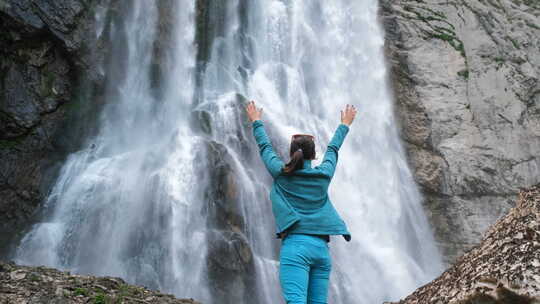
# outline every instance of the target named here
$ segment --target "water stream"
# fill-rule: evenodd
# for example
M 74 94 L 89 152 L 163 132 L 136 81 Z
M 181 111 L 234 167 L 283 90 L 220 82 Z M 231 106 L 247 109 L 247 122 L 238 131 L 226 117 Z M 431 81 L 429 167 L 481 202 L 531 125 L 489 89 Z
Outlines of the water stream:
M 276 150 L 287 160 L 288 141 L 292 133 L 307 133 L 316 135 L 318 164 L 339 121 L 340 111 L 348 103 L 357 105 L 359 112 L 340 152 L 338 167 L 330 189 L 330 197 L 352 232 L 352 240 L 349 244 L 341 237 L 333 237 L 330 243 L 333 261 L 329 303 L 380 303 L 404 296 L 439 273 L 441 262 L 421 206 L 421 198 L 405 159 L 396 126 L 383 52 L 383 32 L 377 21 L 378 1 L 278 1 L 183 1 L 151 1 L 124 1 L 115 6 L 122 9 L 122 16 L 106 21 L 107 2 L 97 13 L 98 35 L 110 34 L 112 45 L 110 64 L 103 67 L 108 79 L 106 105 L 100 117 L 98 135 L 89 139 L 81 150 L 68 157 L 44 206 L 46 216 L 23 238 L 15 254 L 16 261 L 23 264 L 43 264 L 80 273 L 119 276 L 130 282 L 173 293 L 180 297 L 193 297 L 205 303 L 282 303 L 277 275 L 279 242 L 275 237 L 268 193 L 271 181 L 260 160 L 243 107 L 246 97 L 257 101 Z M 159 29 L 165 18 L 170 18 L 167 42 L 157 53 L 155 43 L 164 38 Z M 159 85 L 154 78 L 156 62 L 160 64 Z

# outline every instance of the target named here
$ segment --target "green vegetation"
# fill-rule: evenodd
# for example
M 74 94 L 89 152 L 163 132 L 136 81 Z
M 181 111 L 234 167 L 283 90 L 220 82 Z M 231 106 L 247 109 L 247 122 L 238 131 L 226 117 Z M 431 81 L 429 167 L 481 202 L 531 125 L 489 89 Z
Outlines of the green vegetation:
M 540 26 L 537 25 L 530 22 L 526 21 L 526 25 L 530 27 L 535 29 L 540 30 Z
M 433 21 L 438 21 L 444 23 L 448 25 L 453 29 L 455 29 L 454 25 L 450 23 L 446 20 L 447 16 L 442 12 L 433 10 L 429 8 L 421 6 L 404 5 L 405 10 L 414 14 L 416 18 L 417 19 L 422 21 L 430 25 L 431 28 L 431 26 L 430 22 Z M 429 13 L 427 14 L 423 14 L 416 9 L 424 10 L 422 11 Z
M 35 282 L 36 281 L 40 281 L 40 277 L 36 274 L 35 273 L 31 273 L 29 277 L 30 280 Z
M 94 296 L 92 303 L 95 304 L 108 304 L 112 303 L 112 300 L 110 296 L 106 295 L 103 293 L 98 293 L 98 294 Z
M 445 33 L 437 32 L 435 33 L 429 33 L 431 38 L 439 39 L 447 42 L 465 58 L 466 58 L 466 55 L 463 42 L 454 35 L 450 35 Z
M 74 291 L 74 295 L 77 296 L 79 295 L 88 296 L 89 292 L 86 288 L 76 288 Z
M 466 58 L 464 44 L 457 36 L 454 25 L 447 21 L 447 16 L 441 11 L 437 11 L 427 7 L 421 6 L 405 5 L 404 10 L 413 14 L 414 14 L 414 17 L 410 16 L 409 17 L 419 20 L 427 24 L 432 31 L 425 31 L 425 39 L 439 39 L 447 42 L 465 58 Z M 440 26 L 442 22 L 443 26 Z
M 503 57 L 499 56 L 498 56 L 494 58 L 494 60 L 497 65 L 496 69 L 498 70 L 505 62 L 505 59 Z
M 453 45 L 456 50 L 460 52 L 460 53 L 465 59 L 466 55 L 463 42 L 462 41 L 458 39 L 457 41 L 458 41 L 457 47 L 456 45 Z
M 511 41 L 513 45 L 516 49 L 520 49 L 520 47 L 516 40 L 508 36 L 507 36 L 510 41 Z
M 121 303 L 125 296 L 126 297 L 135 297 L 143 294 L 140 289 L 135 286 L 131 286 L 126 284 L 121 284 L 119 287 L 119 292 L 117 296 L 116 301 L 117 303 Z
M 464 69 L 464 70 L 458 72 L 457 74 L 462 77 L 466 79 L 470 78 L 469 77 L 469 71 L 468 69 Z
M 445 12 L 440 11 L 436 11 L 428 7 L 421 6 L 419 8 L 429 12 L 441 18 L 442 19 L 447 19 L 447 16 L 443 13 Z M 452 26 L 453 28 L 453 25 Z

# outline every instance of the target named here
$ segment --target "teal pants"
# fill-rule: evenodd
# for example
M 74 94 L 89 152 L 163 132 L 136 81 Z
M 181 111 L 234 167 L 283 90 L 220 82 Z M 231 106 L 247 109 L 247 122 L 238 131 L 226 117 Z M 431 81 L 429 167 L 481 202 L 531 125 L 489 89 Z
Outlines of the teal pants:
M 287 304 L 327 304 L 328 286 L 331 268 L 331 259 L 328 247 L 328 243 L 324 240 L 317 237 L 303 234 L 290 234 L 283 240 L 280 252 L 280 260 L 279 275 L 282 292 Z

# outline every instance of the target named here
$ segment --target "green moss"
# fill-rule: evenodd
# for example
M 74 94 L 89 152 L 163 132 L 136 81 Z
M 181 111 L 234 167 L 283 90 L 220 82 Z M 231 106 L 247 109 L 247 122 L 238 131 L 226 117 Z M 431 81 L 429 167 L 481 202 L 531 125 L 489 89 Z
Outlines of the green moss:
M 434 38 L 442 40 L 449 42 L 452 42 L 454 39 L 454 37 L 448 34 L 444 33 L 433 33 L 432 36 Z
M 445 12 L 440 11 L 436 11 L 430 8 L 423 6 L 419 6 L 419 8 L 424 10 L 436 16 L 437 16 L 442 19 L 447 19 L 447 16 L 443 13 Z
M 439 39 L 447 42 L 455 49 L 460 52 L 463 57 L 466 58 L 466 56 L 463 42 L 457 37 L 455 30 L 455 26 L 447 21 L 445 16 L 443 12 L 435 11 L 431 9 L 424 7 L 414 7 L 410 5 L 406 5 L 404 9 L 416 15 L 416 19 L 420 20 L 427 24 L 431 29 L 433 31 L 424 31 L 426 34 L 425 39 L 430 38 Z M 420 9 L 431 14 L 432 15 L 423 15 L 416 9 Z M 432 24 L 431 21 L 438 21 L 443 23 L 448 26 L 440 26 L 440 23 Z
M 463 42 L 456 37 L 456 36 L 445 33 L 437 32 L 435 33 L 429 33 L 431 38 L 439 39 L 447 42 L 465 58 L 466 57 L 466 53 L 465 51 Z
M 441 11 L 434 10 L 428 7 L 420 6 L 406 5 L 404 7 L 405 11 L 412 13 L 417 17 L 415 19 L 420 20 L 428 25 L 433 31 L 424 31 L 426 34 L 425 39 L 432 38 L 439 39 L 447 42 L 466 59 L 466 54 L 463 42 L 457 37 L 454 25 L 447 21 L 447 16 Z M 441 22 L 432 24 L 432 21 Z M 442 22 L 446 25 L 441 26 Z
M 455 31 L 452 29 L 447 28 L 443 27 L 435 26 L 434 29 L 438 32 L 445 32 L 455 37 L 456 35 Z
M 122 300 L 124 297 L 129 296 L 129 297 L 138 296 L 142 294 L 142 293 L 137 287 L 128 285 L 127 284 L 123 284 L 119 286 L 118 300 Z
M 453 43 L 454 48 L 461 53 L 461 54 L 464 58 L 466 57 L 466 53 L 465 51 L 463 42 L 461 40 L 457 40 L 457 45 L 454 45 Z
M 510 41 L 511 41 L 513 45 L 516 49 L 520 49 L 520 47 L 516 40 L 508 36 L 507 36 Z
M 540 26 L 537 25 L 529 22 L 527 21 L 526 20 L 526 25 L 530 27 L 535 29 L 540 30 Z
M 494 62 L 497 64 L 496 68 L 498 71 L 500 67 L 505 63 L 505 59 L 503 57 L 499 56 L 498 56 L 494 58 Z
M 415 19 L 420 20 L 427 24 L 433 28 L 431 24 L 432 21 L 436 21 L 447 24 L 453 30 L 455 30 L 455 26 L 447 21 L 447 16 L 442 12 L 433 10 L 427 7 L 422 6 L 418 6 L 406 5 L 404 7 L 405 11 L 411 12 L 415 15 Z M 423 12 L 418 11 L 422 10 Z
M 92 301 L 93 304 L 109 304 L 113 302 L 110 296 L 103 294 L 105 293 L 100 293 L 96 295 L 95 295 Z
M 86 288 L 76 288 L 74 291 L 74 295 L 77 296 L 79 295 L 88 296 L 89 292 Z
M 40 277 L 34 273 L 31 273 L 29 277 L 30 280 L 35 282 L 36 281 L 40 281 Z
M 464 70 L 458 72 L 457 74 L 462 77 L 466 79 L 470 78 L 469 77 L 469 71 L 468 69 L 464 69 Z
M 423 15 L 420 13 L 416 11 L 411 11 L 416 14 L 417 19 L 422 21 L 428 23 L 431 21 L 438 21 L 445 22 L 445 20 L 437 16 L 429 15 Z

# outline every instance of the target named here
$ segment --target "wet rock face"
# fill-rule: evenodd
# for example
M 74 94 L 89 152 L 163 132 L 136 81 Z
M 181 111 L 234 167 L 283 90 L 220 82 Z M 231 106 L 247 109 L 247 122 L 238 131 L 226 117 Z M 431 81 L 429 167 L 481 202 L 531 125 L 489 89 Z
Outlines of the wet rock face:
M 444 272 L 439 278 L 417 290 L 411 295 L 398 303 L 401 304 L 429 303 L 472 304 L 512 304 L 516 303 L 525 304 L 540 303 L 540 185 L 520 192 L 516 207 L 511 209 L 507 215 L 499 220 L 490 228 L 482 242 L 457 260 L 456 264 Z
M 206 207 L 204 213 L 210 230 L 207 236 L 208 251 L 207 266 L 210 289 L 214 298 L 218 298 L 224 303 L 241 303 L 247 299 L 256 298 L 255 273 L 253 253 L 245 233 L 246 228 L 240 204 L 241 199 L 237 182 L 237 173 L 231 156 L 225 146 L 213 140 L 208 140 L 206 147 L 206 161 L 211 170 L 200 176 L 200 180 L 207 180 L 208 184 L 205 188 L 205 201 Z
M 71 109 L 79 76 L 84 69 L 88 82 L 100 83 L 99 76 L 90 66 L 90 59 L 85 44 L 95 38 L 93 30 L 93 16 L 90 12 L 90 7 L 83 1 L 69 0 L 57 1 L 1 0 L 0 5 L 0 86 L 0 175 L 0 254 L 1 256 L 13 229 L 25 223 L 43 198 L 48 189 L 47 185 L 55 171 L 54 165 L 63 155 L 61 144 L 65 138 L 66 118 Z
M 126 284 L 121 278 L 107 277 L 99 277 L 79 275 L 72 275 L 68 272 L 64 272 L 45 267 L 35 267 L 19 266 L 12 263 L 6 263 L 0 262 L 0 299 L 5 303 L 34 303 L 38 304 L 61 303 L 154 303 L 201 304 L 191 299 L 176 299 L 173 295 L 164 294 L 142 287 Z
M 505 0 L 497 1 L 465 0 L 447 1 L 381 0 L 381 15 L 386 33 L 386 51 L 391 70 L 391 78 L 396 100 L 398 116 L 402 126 L 402 134 L 416 178 L 424 193 L 426 210 L 443 253 L 449 263 L 480 240 L 482 233 L 514 204 L 513 198 L 518 188 L 532 185 L 540 181 L 540 51 L 540 4 L 536 1 Z

